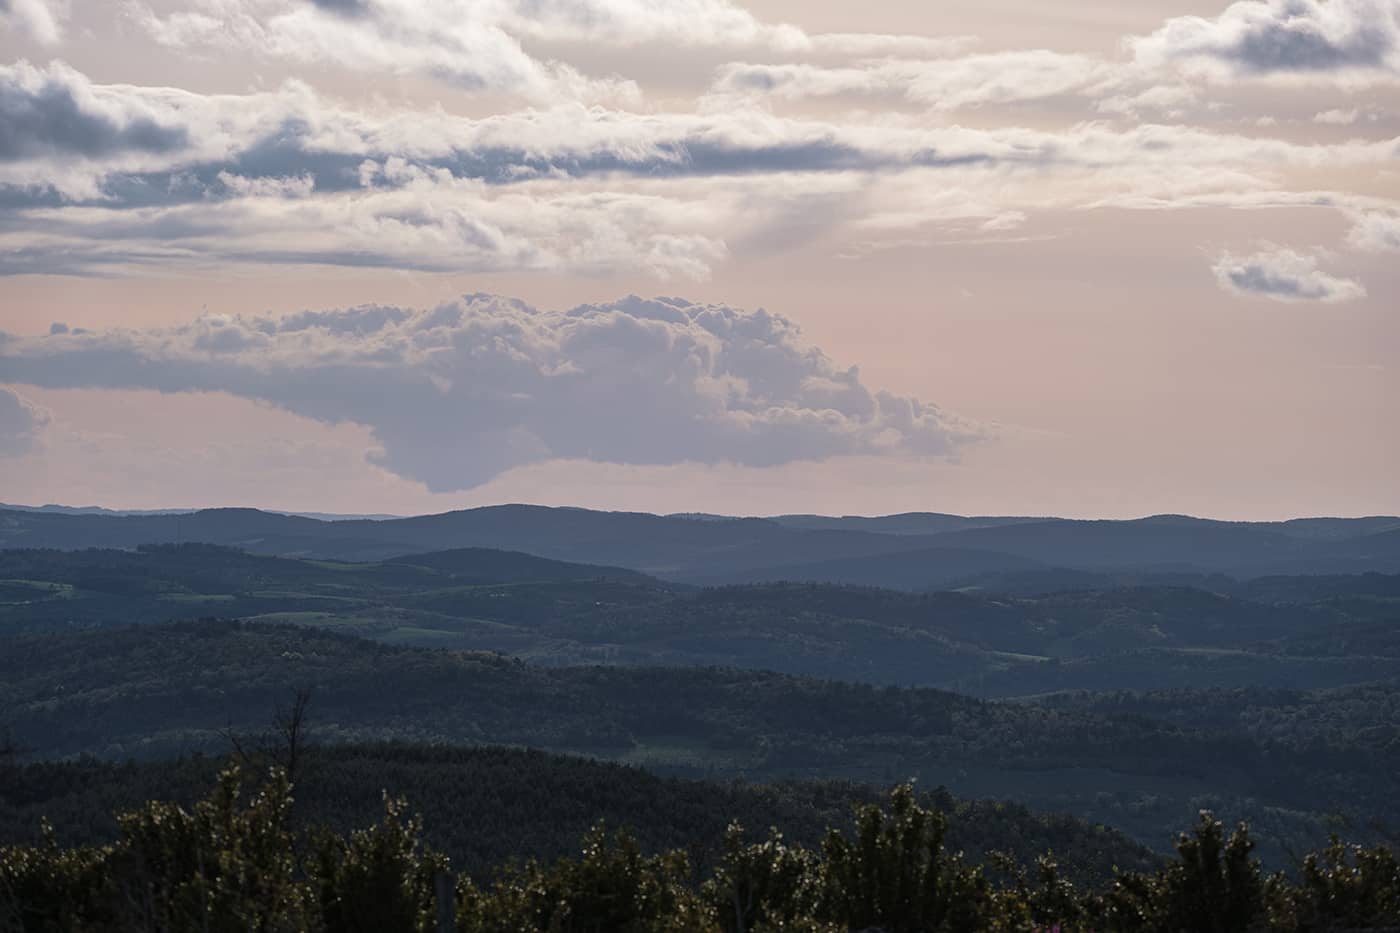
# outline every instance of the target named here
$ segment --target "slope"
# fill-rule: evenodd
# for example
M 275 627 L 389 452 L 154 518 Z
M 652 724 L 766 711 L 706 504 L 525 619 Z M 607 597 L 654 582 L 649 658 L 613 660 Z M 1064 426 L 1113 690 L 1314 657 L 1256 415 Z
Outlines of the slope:
M 205 622 L 6 640 L 0 653 L 0 701 L 18 743 L 36 756 L 156 757 L 225 747 L 224 729 L 254 730 L 291 685 L 315 688 L 319 736 L 331 742 L 395 739 L 416 742 L 517 745 L 580 753 L 684 776 L 759 779 L 840 778 L 879 783 L 912 777 L 962 795 L 1004 797 L 1121 826 L 1143 843 L 1159 845 L 1209 799 L 1224 816 L 1254 818 L 1275 841 L 1321 840 L 1335 815 L 1363 826 L 1400 821 L 1400 765 L 1393 742 L 1363 746 L 1344 773 L 1316 766 L 1309 743 L 1281 741 L 1274 732 L 1164 722 L 1135 714 L 979 701 L 935 690 L 881 688 L 723 669 L 601 668 L 539 669 L 487 654 L 400 649 L 298 628 Z M 1392 707 L 1376 702 L 1350 711 L 1351 728 L 1370 729 Z

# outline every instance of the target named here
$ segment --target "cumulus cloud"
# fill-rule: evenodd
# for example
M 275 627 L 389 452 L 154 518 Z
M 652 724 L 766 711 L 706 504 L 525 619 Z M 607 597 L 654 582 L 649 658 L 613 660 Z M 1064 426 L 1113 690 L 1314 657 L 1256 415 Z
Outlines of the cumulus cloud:
M 59 41 L 62 35 L 62 15 L 45 0 L 0 0 L 0 28 L 10 28 L 20 31 L 41 44 L 50 45 Z
M 1256 296 L 1287 302 L 1319 302 L 1334 303 L 1365 297 L 1366 291 L 1360 282 L 1330 275 L 1319 269 L 1317 258 L 1285 249 L 1275 249 L 1239 258 L 1228 253 L 1221 256 L 1213 267 L 1218 283 L 1226 290 L 1239 295 Z
M 1353 226 L 1349 234 L 1349 241 L 1353 246 L 1370 251 L 1400 251 L 1400 213 L 1391 213 L 1380 211 L 1364 211 L 1353 214 Z
M 7 388 L 0 387 L 0 457 L 21 456 L 32 449 L 40 433 L 50 420 L 49 413 Z
M 1400 3 L 1395 0 L 1239 0 L 1213 19 L 1194 16 L 1173 18 L 1152 34 L 1131 42 L 1137 61 L 1148 66 L 1178 65 L 1213 76 L 1373 77 L 1400 78 Z
M 0 344 L 0 363 L 15 382 L 55 388 L 146 388 L 166 392 L 219 391 L 260 401 L 324 423 L 353 422 L 368 427 L 381 447 L 376 462 L 435 491 L 473 488 L 516 466 L 560 458 L 638 465 L 729 462 L 757 467 L 847 455 L 946 456 L 974 435 L 933 405 L 865 387 L 856 368 L 841 368 L 803 339 L 793 323 L 780 315 L 670 299 L 635 298 L 550 312 L 499 296 L 473 295 L 426 310 L 374 306 L 296 314 L 281 318 L 206 316 L 178 328 L 10 338 Z

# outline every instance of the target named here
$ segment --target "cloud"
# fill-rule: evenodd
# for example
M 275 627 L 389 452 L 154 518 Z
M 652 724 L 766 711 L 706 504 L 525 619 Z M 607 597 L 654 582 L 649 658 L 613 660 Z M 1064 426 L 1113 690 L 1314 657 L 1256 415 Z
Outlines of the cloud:
M 1391 80 L 1400 78 L 1400 4 L 1394 0 L 1240 0 L 1213 19 L 1191 16 L 1172 18 L 1153 34 L 1130 41 L 1138 63 L 1151 67 L 1177 64 L 1200 73 L 1219 77 L 1262 76 L 1323 77 L 1381 77 Z
M 639 95 L 635 84 L 612 77 L 589 78 L 564 63 L 539 60 L 525 51 L 518 39 L 487 15 L 492 4 L 453 2 L 449 0 L 373 0 L 287 4 L 232 0 L 205 11 L 180 11 L 162 17 L 146 6 L 135 6 L 133 16 L 158 43 L 175 48 L 215 50 L 309 64 L 326 64 L 357 71 L 374 71 L 435 78 L 463 90 L 505 92 L 536 101 L 634 99 Z
M 1353 214 L 1353 225 L 1348 238 L 1352 246 L 1369 251 L 1400 251 L 1400 213 L 1391 213 L 1379 211 L 1361 211 Z
M 24 455 L 32 449 L 41 431 L 50 421 L 50 414 L 8 388 L 0 387 L 0 458 Z
M 570 104 L 470 118 L 435 109 L 396 112 L 336 104 L 296 81 L 269 92 L 206 95 L 165 88 L 97 84 L 61 63 L 41 68 L 22 63 L 0 67 L 0 122 L 9 121 L 0 152 L 0 274 L 105 274 L 156 264 L 326 264 L 445 271 L 642 272 L 664 278 L 702 278 L 728 256 L 812 236 L 814 216 L 858 235 L 943 222 L 1029 216 L 1037 210 L 1104 206 L 1167 207 L 1281 191 L 1290 171 L 1356 166 L 1359 174 L 1393 163 L 1398 140 L 1354 140 L 1323 145 L 1213 132 L 1188 126 L 1080 124 L 1061 130 L 941 125 L 905 114 L 878 120 L 780 117 L 758 100 L 686 113 L 643 113 Z M 1030 92 L 1009 66 L 1000 79 L 985 81 L 958 65 L 931 84 L 908 83 L 901 93 L 929 95 L 930 106 L 972 105 Z M 1170 95 L 1124 103 L 1126 108 L 1168 104 Z M 1014 59 L 1034 70 L 1034 56 Z
M 630 195 L 495 193 L 478 181 L 453 181 L 424 173 L 397 188 L 297 199 L 280 192 L 161 209 L 118 211 L 98 207 L 39 212 L 29 217 L 23 233 L 0 233 L 0 274 L 102 274 L 139 266 L 189 264 L 200 266 L 241 263 L 378 267 L 443 272 L 543 271 L 594 274 L 629 271 L 662 278 L 702 279 L 728 254 L 724 239 L 701 231 L 715 226 L 710 207 L 700 202 Z
M 165 124 L 134 96 L 99 97 L 83 76 L 59 63 L 42 70 L 23 62 L 0 69 L 0 162 L 65 155 L 94 158 L 130 151 L 161 153 L 179 150 L 189 143 L 184 127 Z
M 13 338 L 0 344 L 0 359 L 10 380 L 50 388 L 155 389 L 164 392 L 217 391 L 255 400 L 328 424 L 351 422 L 366 426 L 381 448 L 376 463 L 435 491 L 473 488 L 518 465 L 569 458 L 621 464 L 732 463 L 759 467 L 848 455 L 947 456 L 974 434 L 930 404 L 865 387 L 856 368 L 840 368 L 783 316 L 668 298 L 631 298 L 559 312 L 539 310 L 522 302 L 488 295 L 473 295 L 426 310 L 374 306 L 295 314 L 283 318 L 204 316 L 182 327 Z
M 1154 111 L 1178 120 L 1190 109 L 1229 110 L 1230 104 L 1219 99 L 1220 84 L 1241 78 L 1277 78 L 1336 81 L 1355 87 L 1370 83 L 1400 83 L 1400 0 L 1246 0 L 1234 3 L 1215 19 L 1192 16 L 1172 18 L 1152 34 L 1125 38 L 1124 44 L 1131 57 L 1105 58 L 1041 49 L 1024 49 L 965 55 L 966 44 L 909 56 L 890 54 L 849 63 L 820 65 L 806 62 L 731 63 L 719 69 L 712 91 L 720 96 L 737 94 L 792 99 L 841 95 L 886 95 L 945 110 L 995 103 L 1010 103 L 1073 95 L 1093 103 L 1099 112 L 1138 118 L 1141 113 Z M 1201 80 L 1217 85 L 1210 94 L 1199 93 Z
M 242 95 L 201 95 L 168 89 L 96 84 L 64 65 L 39 68 L 22 63 L 0 67 L 0 86 L 14 100 L 9 108 L 16 123 L 8 162 L 0 163 L 0 188 L 22 206 L 25 196 L 34 206 L 71 201 L 133 206 L 212 200 L 247 192 L 253 179 L 271 179 L 281 184 L 310 178 L 317 193 L 392 186 L 425 171 L 504 185 L 529 180 L 629 175 L 642 178 L 746 175 L 756 173 L 861 171 L 955 163 L 984 157 L 990 136 L 950 131 L 931 133 L 918 128 L 849 127 L 825 121 L 784 119 L 754 107 L 704 113 L 641 113 L 573 105 L 503 113 L 475 120 L 435 110 L 403 113 L 349 110 L 330 104 L 299 82 L 274 91 Z M 997 147 L 1014 158 L 1011 145 Z
M 235 31 L 232 41 L 278 37 L 312 28 L 333 28 L 320 15 L 356 20 L 361 33 L 335 33 L 356 36 L 357 44 L 402 42 L 430 55 L 439 50 L 496 42 L 518 45 L 520 38 L 558 43 L 584 43 L 626 47 L 658 42 L 683 47 L 733 50 L 761 48 L 779 54 L 889 55 L 940 54 L 967 44 L 967 38 L 863 33 L 810 33 L 790 24 L 764 22 L 743 7 L 726 0 L 413 0 L 311 0 L 307 5 L 263 0 L 222 0 L 204 12 L 160 17 L 141 7 L 139 19 L 161 39 L 174 45 L 211 40 L 218 31 Z M 286 54 L 286 48 L 273 48 L 275 54 Z
M 1041 50 L 1027 50 L 927 60 L 885 59 L 841 67 L 824 67 L 807 64 L 730 64 L 719 70 L 713 91 L 720 94 L 756 94 L 793 98 L 856 94 L 894 95 L 941 111 L 985 104 L 1035 100 L 1083 90 L 1108 78 L 1111 68 L 1100 61 L 1085 56 Z
M 516 94 L 541 104 L 563 100 L 636 101 L 641 94 L 634 83 L 614 75 L 590 76 L 563 62 L 544 58 L 525 45 L 633 47 L 661 43 L 682 48 L 763 49 L 780 54 L 870 55 L 875 54 L 925 54 L 957 47 L 963 40 L 857 33 L 811 34 L 791 25 L 763 23 L 747 10 L 725 0 L 332 0 L 288 4 L 266 0 L 225 0 L 199 11 L 182 11 L 161 16 L 145 5 L 135 5 L 134 17 L 156 41 L 171 47 L 192 49 L 215 48 L 272 58 L 425 76 L 465 89 Z
M 1349 110 L 1335 109 L 1318 112 L 1313 119 L 1316 123 L 1342 126 L 1353 125 L 1359 117 L 1359 111 L 1354 108 Z
M 1199 104 L 1199 96 L 1190 86 L 1183 84 L 1155 84 L 1145 89 L 1120 88 L 1121 92 L 1098 100 L 1094 106 L 1101 113 L 1113 114 L 1139 119 L 1144 113 L 1153 112 L 1175 119 L 1183 118 L 1188 111 Z
M 1367 291 L 1359 282 L 1326 274 L 1319 269 L 1316 258 L 1285 249 L 1275 249 L 1243 257 L 1223 254 L 1212 268 L 1222 289 L 1241 295 L 1263 297 L 1286 302 L 1318 302 L 1335 303 L 1364 297 Z
M 0 27 L 6 27 L 23 32 L 39 43 L 46 45 L 57 43 L 62 38 L 62 16 L 45 0 L 0 0 Z
M 368 14 L 370 7 L 369 0 L 309 0 L 315 6 L 341 15 L 358 16 Z

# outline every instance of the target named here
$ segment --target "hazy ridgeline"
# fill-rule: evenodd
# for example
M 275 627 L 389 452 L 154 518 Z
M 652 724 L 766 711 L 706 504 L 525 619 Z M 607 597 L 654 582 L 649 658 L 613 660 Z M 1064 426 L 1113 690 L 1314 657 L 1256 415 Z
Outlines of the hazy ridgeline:
M 230 751 L 243 760 L 294 687 L 313 692 L 294 802 L 285 816 L 292 900 L 357 862 L 372 837 L 341 837 L 316 869 L 304 834 L 323 824 L 341 833 L 374 822 L 385 789 L 424 813 L 423 841 L 486 886 L 513 857 L 544 860 L 528 890 L 565 886 L 575 900 L 620 864 L 701 926 L 636 925 L 634 929 L 730 929 L 714 901 L 731 818 L 759 833 L 777 825 L 801 848 L 744 855 L 810 902 L 784 904 L 794 929 L 846 929 L 858 916 L 902 928 L 887 915 L 840 912 L 825 829 L 851 831 L 850 812 L 910 778 L 951 822 L 946 844 L 988 875 L 948 867 L 959 901 L 988 925 L 1016 929 L 1058 921 L 1100 929 L 1175 929 L 1194 855 L 1159 869 L 1177 834 L 1207 809 L 1230 825 L 1245 819 L 1266 874 L 1252 874 L 1236 907 L 1271 929 L 1324 929 L 1319 898 L 1358 900 L 1349 920 L 1359 930 L 1389 909 L 1383 855 L 1366 856 L 1366 893 L 1335 893 L 1358 877 L 1322 851 L 1333 834 L 1368 845 L 1395 843 L 1400 815 L 1400 519 L 1324 520 L 1248 525 L 1165 517 L 1129 523 L 912 515 L 878 519 L 669 517 L 510 507 L 413 519 L 330 521 L 237 510 L 153 517 L 0 511 L 0 729 L 10 750 L 0 786 L 0 843 L 37 845 L 47 815 L 58 844 L 117 848 L 8 854 L 57 885 L 121 878 L 131 830 L 111 814 L 167 799 L 189 808 L 207 792 Z M 597 819 L 635 833 L 640 849 L 590 848 L 582 861 L 558 864 Z M 472 913 L 526 909 L 506 888 L 458 890 L 459 927 Z M 1035 856 L 1052 849 L 1073 890 L 1036 874 Z M 500 749 L 500 745 L 584 755 L 588 761 Z M 1142 925 L 1107 917 L 1131 903 Z M 1226 845 L 1205 828 L 1195 846 Z M 652 854 L 681 850 L 688 867 Z M 1114 868 L 1141 873 L 1113 887 Z

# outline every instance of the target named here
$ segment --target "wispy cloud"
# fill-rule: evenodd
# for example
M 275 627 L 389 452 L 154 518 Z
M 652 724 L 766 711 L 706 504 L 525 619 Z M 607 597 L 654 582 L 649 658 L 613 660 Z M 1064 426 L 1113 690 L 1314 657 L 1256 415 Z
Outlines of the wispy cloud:
M 1112 69 L 1105 63 L 1086 56 L 1039 50 L 1028 50 L 921 60 L 887 59 L 840 67 L 805 64 L 730 64 L 721 69 L 712 90 L 719 94 L 750 94 L 794 98 L 828 96 L 845 94 L 893 96 L 937 110 L 951 110 L 987 104 L 1035 100 L 1084 90 L 1109 78 Z
M 1353 124 L 1359 119 L 1359 111 L 1354 108 L 1345 110 L 1341 109 L 1334 109 L 1318 112 L 1313 118 L 1316 123 L 1342 126 L 1348 126 Z

